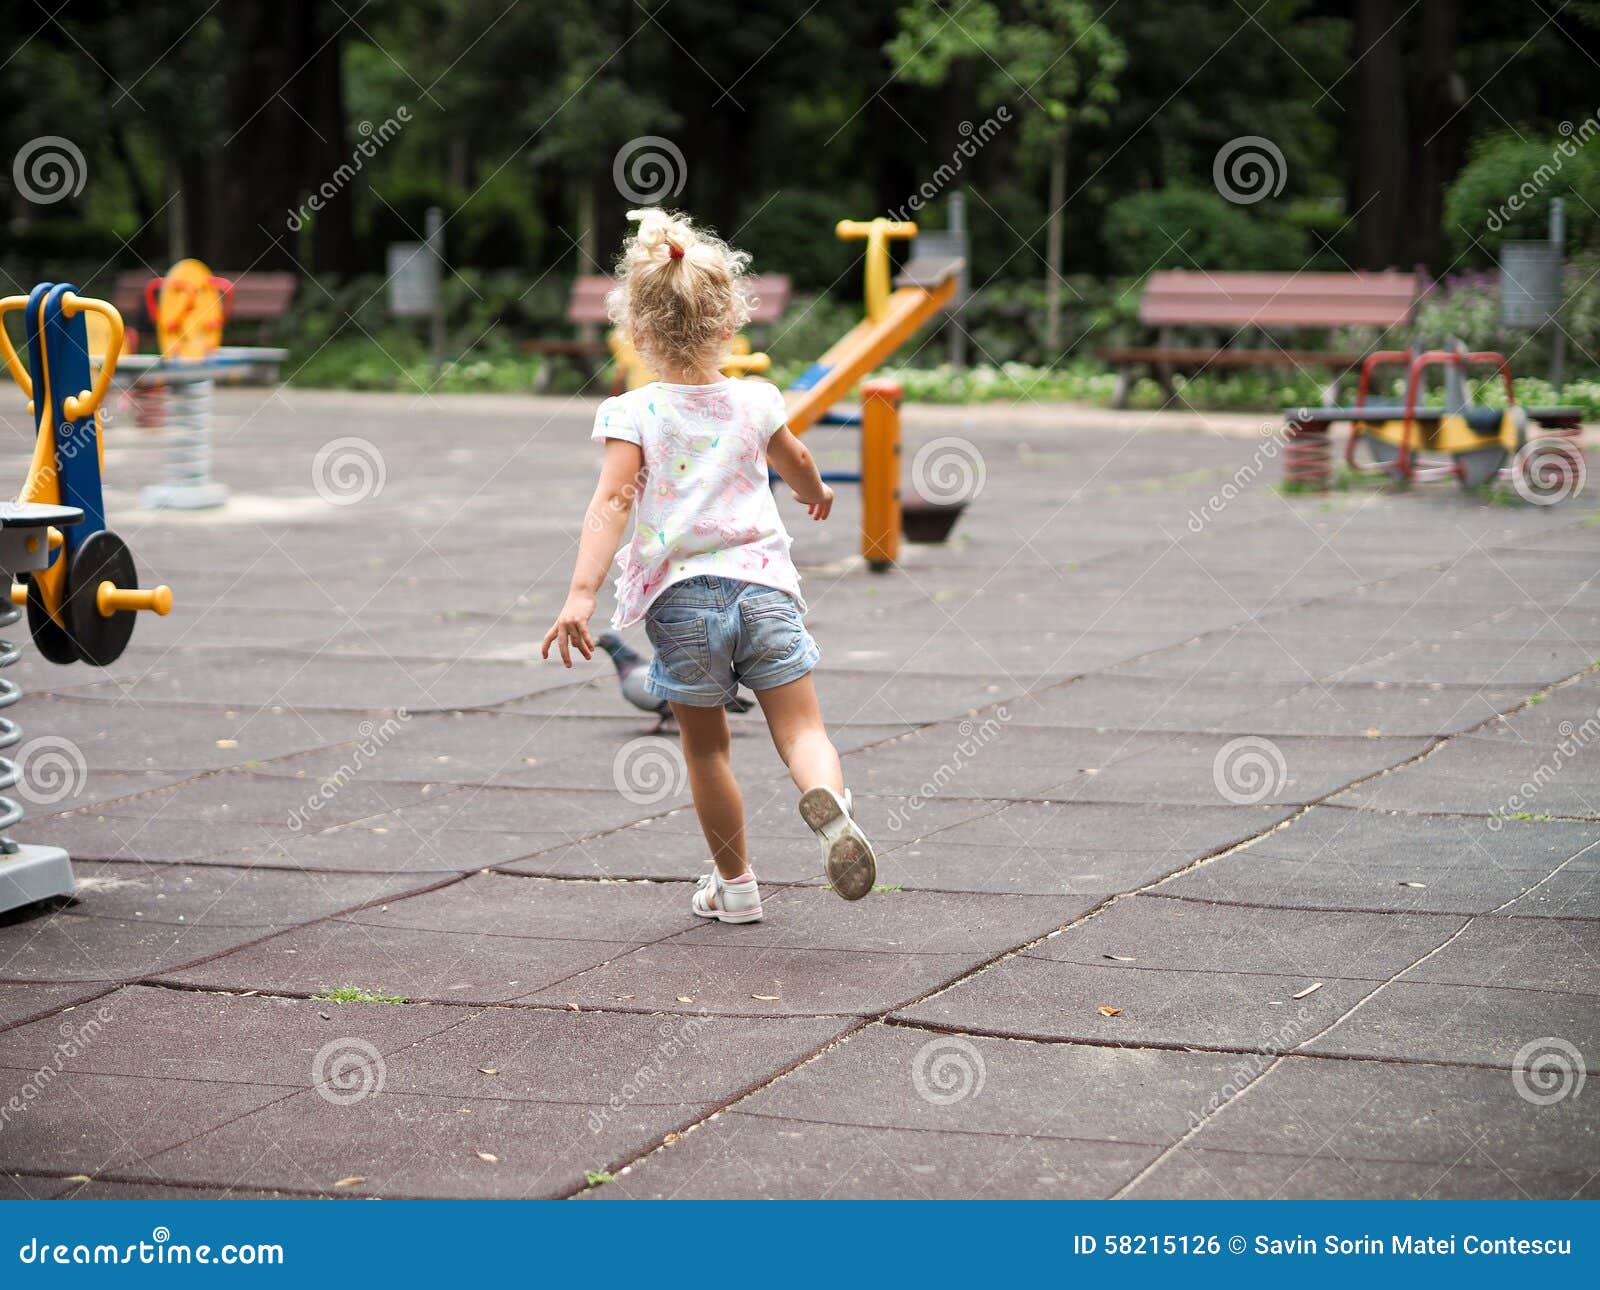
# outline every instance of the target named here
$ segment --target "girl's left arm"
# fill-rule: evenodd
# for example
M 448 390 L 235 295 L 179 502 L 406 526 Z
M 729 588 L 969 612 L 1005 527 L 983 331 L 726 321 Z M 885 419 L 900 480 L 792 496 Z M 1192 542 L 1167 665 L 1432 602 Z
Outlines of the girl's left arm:
M 548 658 L 552 644 L 559 642 L 559 650 L 564 666 L 572 667 L 570 648 L 574 645 L 586 660 L 593 658 L 594 644 L 587 625 L 595 610 L 598 591 L 622 541 L 635 498 L 638 493 L 643 466 L 641 446 L 620 439 L 607 439 L 600 478 L 584 518 L 576 563 L 566 602 L 543 642 L 542 657 Z

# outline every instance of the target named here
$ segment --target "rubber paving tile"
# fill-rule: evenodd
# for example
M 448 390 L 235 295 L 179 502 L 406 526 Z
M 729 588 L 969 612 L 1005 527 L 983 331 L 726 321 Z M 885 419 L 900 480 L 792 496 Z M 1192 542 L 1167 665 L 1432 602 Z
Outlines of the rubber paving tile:
M 929 845 L 962 845 L 1039 849 L 1043 855 L 1066 842 L 1074 852 L 1156 853 L 1174 858 L 1169 872 L 1269 830 L 1295 814 L 1293 805 L 1269 803 L 1225 806 L 1163 805 L 1159 811 L 1150 810 L 1148 804 L 1077 802 L 1018 802 L 939 832 L 927 841 Z
M 419 712 L 500 704 L 568 683 L 552 668 L 531 662 L 490 662 L 456 658 L 448 660 L 404 660 L 284 651 L 240 651 L 224 660 L 200 663 L 163 663 L 131 681 L 108 681 L 74 686 L 63 691 L 84 698 L 114 697 L 140 704 L 148 702 L 250 708 L 273 707 Z
M 370 719 L 346 712 L 290 711 L 245 711 L 224 707 L 207 709 L 168 704 L 143 704 L 29 696 L 26 726 L 68 741 L 77 749 L 91 775 L 104 771 L 145 772 L 210 771 L 266 761 L 359 739 L 361 723 Z
M 259 928 L 185 926 L 181 924 L 147 922 L 137 919 L 84 918 L 43 902 L 0 918 L 0 981 L 48 983 L 90 983 L 128 980 L 173 969 L 239 946 L 268 933 Z
M 1593 867 L 1586 869 L 1566 869 L 1553 875 L 1501 911 L 1506 917 L 1513 917 L 1600 920 L 1600 872 Z
M 1600 957 L 1591 938 L 1594 928 L 1583 922 L 1517 919 L 1487 916 L 1473 919 L 1462 932 L 1433 955 L 1405 974 L 1405 981 L 1443 983 L 1474 986 L 1499 986 L 1525 990 L 1559 990 L 1600 997 Z
M 1087 1199 L 1107 1196 L 1155 1157 L 1157 1148 L 1132 1144 L 890 1128 L 867 1128 L 753 1116 L 736 1111 L 727 1113 L 603 1187 L 584 1194 L 586 1198 L 613 1200 L 648 1198 L 803 1199 L 989 1199 L 994 1198 Z
M 1342 1159 L 1332 1154 L 1311 1158 L 1208 1150 L 1185 1147 L 1163 1161 L 1126 1193 L 1132 1199 L 1278 1199 L 1329 1200 L 1364 1199 L 1376 1196 L 1400 1199 L 1593 1199 L 1600 1198 L 1600 1178 L 1589 1168 L 1558 1170 L 1504 1169 L 1470 1151 L 1466 1160 L 1452 1163 L 1414 1163 L 1396 1160 Z
M 257 1187 L 321 1194 L 346 1177 L 363 1179 L 339 1190 L 354 1196 L 394 1197 L 530 1198 L 562 1196 L 583 1188 L 587 1171 L 615 1167 L 712 1112 L 714 1103 L 655 1106 L 625 1101 L 619 1110 L 599 1101 L 591 1103 L 481 1100 L 402 1093 L 383 1088 L 349 1104 L 335 1104 L 313 1092 L 301 1093 L 201 1135 L 141 1163 L 140 1173 L 151 1180 L 224 1187 L 248 1176 Z
M 1417 739 L 1279 736 L 1269 741 L 1250 736 L 1242 740 L 1223 735 L 1163 736 L 1161 742 L 1091 771 L 1081 771 L 1038 795 L 1053 798 L 1208 805 L 1222 802 L 1304 804 L 1327 796 L 1356 781 L 1378 773 L 1426 751 L 1430 741 Z
M 1515 822 L 1498 831 L 1488 830 L 1482 818 L 1396 815 L 1316 807 L 1301 818 L 1235 852 L 1215 858 L 1160 885 L 1158 894 L 1252 905 L 1406 912 L 1486 913 L 1522 896 L 1575 854 L 1600 842 L 1600 825 Z
M 439 1031 L 388 1063 L 386 1087 L 397 1092 L 459 1097 L 471 1101 L 585 1102 L 611 1108 L 615 1101 L 665 1107 L 691 1105 L 729 1099 L 755 1087 L 833 1041 L 849 1024 L 837 1019 L 716 1017 L 708 1015 L 649 1015 L 641 1013 L 552 1011 L 490 1008 Z
M 286 837 L 309 827 L 327 827 L 425 801 L 430 795 L 449 793 L 450 786 L 386 782 L 355 777 L 343 782 L 329 783 L 319 779 L 296 779 L 232 770 L 190 779 L 176 786 L 143 793 L 136 801 L 118 802 L 115 813 L 152 819 L 185 820 L 201 824 L 262 824 Z
M 1210 1048 L 1273 1053 L 1284 1051 L 1330 1025 L 1378 987 L 1373 981 L 1343 980 L 1324 975 L 1298 977 L 1215 971 L 1130 970 L 1119 964 L 1090 965 L 1047 961 L 1026 954 L 1004 961 L 946 992 L 895 1014 L 902 1020 L 956 1030 L 1097 1044 Z M 1299 1000 L 1294 994 L 1313 991 Z
M 1600 820 L 1600 745 L 1567 742 L 1571 751 L 1563 755 L 1556 743 L 1526 742 L 1514 736 L 1465 735 L 1447 742 L 1428 758 L 1343 793 L 1336 802 L 1370 808 L 1508 816 L 1561 816 Z
M 1507 1070 L 1327 1059 L 1289 1054 L 1258 1081 L 1209 1117 L 1188 1144 L 1195 1149 L 1269 1155 L 1302 1160 L 1336 1159 L 1437 1165 L 1442 1172 L 1460 1164 L 1529 1172 L 1593 1170 L 1600 1139 L 1600 1116 L 1591 1100 L 1578 1096 L 1539 1105 L 1520 1097 Z
M 36 1070 L 54 1063 L 59 1053 L 65 1071 L 75 1075 L 122 1076 L 144 1080 L 196 1081 L 307 1089 L 327 1083 L 336 1093 L 348 1082 L 360 1082 L 362 1070 L 472 1016 L 466 1010 L 256 997 L 130 986 L 72 1011 L 0 1033 L 0 1067 L 12 1072 Z
M 29 984 L 8 983 L 0 994 L 0 1028 L 5 1028 L 75 1006 L 106 992 L 111 987 L 108 983 Z
M 440 1003 L 477 1004 L 504 1002 L 603 964 L 637 947 L 637 942 L 530 938 L 362 925 L 339 920 L 298 928 L 268 940 L 179 971 L 152 971 L 158 979 L 189 987 L 313 996 L 349 986 L 379 995 Z
M 1390 983 L 1335 1028 L 1306 1046 L 1306 1052 L 1415 1061 L 1458 1062 L 1516 1068 L 1519 1053 L 1553 1049 L 1553 1059 L 1575 1072 L 1580 1066 L 1600 1074 L 1600 1009 L 1594 995 L 1555 991 L 1435 984 L 1407 979 Z
M 215 1128 L 287 1095 L 284 1087 L 232 1082 L 81 1074 L 69 1070 L 54 1075 L 36 1096 L 27 1098 L 27 1090 L 40 1085 L 23 1083 L 24 1112 L 13 1117 L 0 1137 L 0 1169 L 46 1172 L 57 1177 L 148 1167 L 148 1158 L 193 1134 Z

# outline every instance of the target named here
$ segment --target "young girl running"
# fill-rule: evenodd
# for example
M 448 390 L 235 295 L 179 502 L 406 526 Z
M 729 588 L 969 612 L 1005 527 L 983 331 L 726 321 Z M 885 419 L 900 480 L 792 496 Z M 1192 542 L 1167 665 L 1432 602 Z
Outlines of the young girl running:
M 804 606 L 786 532 L 768 483 L 769 464 L 817 522 L 828 518 L 834 498 L 805 446 L 787 429 L 783 396 L 769 383 L 724 378 L 718 369 L 731 339 L 749 318 L 743 280 L 750 258 L 678 215 L 652 209 L 628 212 L 640 227 L 624 246 L 609 304 L 611 316 L 662 379 L 601 404 L 591 437 L 605 444 L 600 480 L 586 514 L 568 599 L 542 645 L 546 659 L 554 642 L 569 669 L 573 647 L 587 660 L 595 649 L 588 626 L 604 576 L 620 546 L 635 501 L 639 509 L 632 539 L 621 559 L 613 626 L 621 630 L 643 619 L 655 652 L 647 687 L 669 702 L 679 726 L 693 798 L 715 868 L 696 884 L 693 913 L 735 924 L 762 918 L 760 895 L 747 855 L 742 794 L 730 764 L 730 737 L 724 706 L 741 683 L 757 695 L 775 744 L 800 791 L 799 814 L 820 838 L 828 880 L 843 898 L 857 900 L 872 890 L 876 875 L 874 850 L 855 822 L 838 755 L 824 728 L 812 677 L 820 652 L 802 621 Z

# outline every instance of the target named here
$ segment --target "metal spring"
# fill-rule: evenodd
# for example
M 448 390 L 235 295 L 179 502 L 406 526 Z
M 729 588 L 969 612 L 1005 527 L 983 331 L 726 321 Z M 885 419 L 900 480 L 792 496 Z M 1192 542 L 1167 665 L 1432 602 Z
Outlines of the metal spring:
M 1326 488 L 1331 482 L 1332 446 L 1328 423 L 1321 421 L 1299 421 L 1291 418 L 1286 422 L 1284 456 L 1286 482 Z
M 0 854 L 14 854 L 19 846 L 6 835 L 23 817 L 23 807 L 12 797 L 0 795 Z M 9 757 L 0 756 L 0 793 L 13 788 L 20 782 L 22 773 L 17 763 Z M 22 732 L 16 721 L 0 715 L 0 750 L 11 749 L 21 740 Z M 0 709 L 9 708 L 21 698 L 23 692 L 16 683 L 0 676 Z M 21 647 L 9 639 L 0 639 L 0 668 L 9 667 L 21 658 Z M 7 596 L 0 611 L 0 629 L 15 624 L 23 615 Z
M 213 382 L 209 380 L 175 383 L 171 389 L 166 450 L 166 482 L 173 487 L 188 488 L 208 485 L 210 481 L 210 430 Z
M 131 389 L 129 396 L 133 409 L 133 418 L 135 426 L 142 429 L 159 429 L 167 424 L 167 387 L 160 384 L 138 384 Z

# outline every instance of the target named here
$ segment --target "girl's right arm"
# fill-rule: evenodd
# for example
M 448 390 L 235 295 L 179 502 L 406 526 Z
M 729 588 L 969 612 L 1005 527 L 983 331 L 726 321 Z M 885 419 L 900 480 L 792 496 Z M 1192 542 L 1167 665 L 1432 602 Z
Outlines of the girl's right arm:
M 643 470 L 643 452 L 637 444 L 617 439 L 607 439 L 600 480 L 586 512 L 575 567 L 566 602 L 543 642 L 542 658 L 548 658 L 552 643 L 558 642 L 563 665 L 572 667 L 570 648 L 574 645 L 586 660 L 593 657 L 594 644 L 587 626 L 596 606 L 598 591 L 622 541 Z
M 828 517 L 834 497 L 833 489 L 823 481 L 811 453 L 786 426 L 780 426 L 769 438 L 766 450 L 768 462 L 791 489 L 796 499 L 804 505 L 813 519 L 822 521 Z

